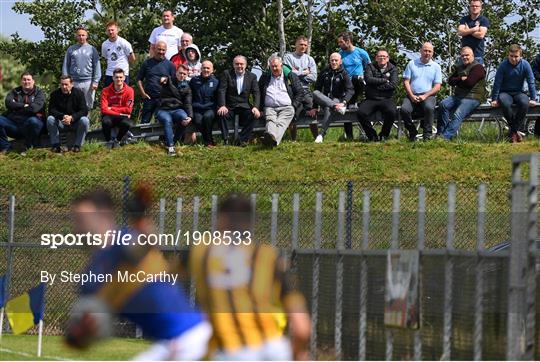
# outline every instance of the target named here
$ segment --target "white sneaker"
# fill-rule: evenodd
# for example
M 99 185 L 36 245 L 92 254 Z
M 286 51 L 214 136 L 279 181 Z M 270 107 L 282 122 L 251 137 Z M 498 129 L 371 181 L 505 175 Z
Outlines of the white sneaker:
M 174 146 L 170 146 L 169 148 L 168 146 L 168 156 L 176 156 L 176 151 Z
M 323 137 L 322 135 L 318 135 L 315 140 L 314 142 L 319 144 L 322 143 L 323 143 Z
M 337 110 L 341 115 L 345 115 L 345 114 L 347 110 L 347 108 L 346 107 L 342 107 Z

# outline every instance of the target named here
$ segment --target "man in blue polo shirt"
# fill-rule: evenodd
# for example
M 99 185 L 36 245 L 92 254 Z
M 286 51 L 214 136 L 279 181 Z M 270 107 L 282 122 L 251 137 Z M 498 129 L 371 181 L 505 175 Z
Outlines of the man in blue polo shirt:
M 530 64 L 524 59 L 522 59 L 522 50 L 519 45 L 514 44 L 509 47 L 508 58 L 501 63 L 497 70 L 492 91 L 492 107 L 497 107 L 501 106 L 504 116 L 508 122 L 510 129 L 509 139 L 513 143 L 522 142 L 522 136 L 518 131 L 522 128 L 529 106 L 536 107 L 536 91 L 534 75 Z M 529 94 L 525 93 L 523 89 L 523 85 L 525 81 L 527 82 Z
M 431 43 L 427 42 L 422 45 L 419 59 L 411 60 L 408 64 L 403 75 L 405 88 L 407 96 L 403 101 L 401 109 L 401 115 L 405 127 L 409 133 L 409 140 L 413 141 L 416 140 L 417 131 L 412 121 L 412 115 L 413 111 L 422 111 L 424 116 L 422 124 L 424 141 L 431 139 L 436 103 L 436 94 L 440 91 L 442 80 L 441 66 L 432 60 L 434 49 Z
M 349 103 L 352 108 L 356 108 L 356 103 L 358 99 L 364 91 L 364 71 L 367 64 L 371 63 L 370 58 L 366 50 L 354 46 L 353 41 L 353 34 L 349 32 L 343 32 L 338 37 L 338 44 L 341 50 L 339 52 L 342 59 L 342 64 L 351 79 L 355 92 L 349 102 Z M 345 135 L 347 139 L 353 140 L 352 123 L 349 122 L 344 124 Z
M 458 27 L 458 34 L 461 38 L 461 47 L 469 46 L 473 50 L 474 56 L 476 61 L 481 64 L 484 64 L 485 38 L 490 24 L 488 19 L 481 15 L 482 5 L 482 0 L 469 0 L 469 15 L 465 16 L 460 19 L 460 24 Z

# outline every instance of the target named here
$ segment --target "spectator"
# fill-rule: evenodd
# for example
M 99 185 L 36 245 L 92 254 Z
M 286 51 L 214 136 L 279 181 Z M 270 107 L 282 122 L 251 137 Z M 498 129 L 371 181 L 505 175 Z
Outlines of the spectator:
M 354 89 L 354 93 L 349 103 L 351 108 L 356 108 L 356 104 L 359 98 L 361 97 L 364 90 L 364 69 L 371 61 L 368 54 L 364 49 L 354 46 L 353 41 L 353 34 L 349 32 L 343 32 L 338 37 L 338 44 L 341 49 L 339 53 L 341 56 L 343 66 L 351 79 Z M 345 122 L 344 125 L 345 135 L 346 139 L 353 140 L 353 130 L 351 122 Z
M 304 35 L 297 38 L 295 45 L 295 52 L 285 54 L 283 61 L 284 65 L 289 66 L 295 74 L 299 77 L 301 84 L 304 89 L 304 98 L 302 101 L 302 105 L 295 110 L 295 117 L 297 120 L 300 116 L 302 111 L 310 111 L 313 107 L 313 96 L 310 88 L 311 84 L 314 84 L 317 78 L 317 66 L 313 58 L 307 53 L 308 45 L 308 39 Z M 297 131 L 296 126 L 293 121 L 289 127 L 291 134 L 291 139 L 296 140 Z M 314 138 L 318 135 L 317 124 L 313 123 L 309 127 Z
M 132 124 L 130 117 L 133 109 L 134 99 L 134 90 L 125 81 L 124 71 L 119 68 L 113 71 L 113 83 L 107 87 L 103 89 L 101 97 L 102 129 L 108 149 L 116 148 L 124 136 L 129 130 Z M 111 134 L 111 130 L 115 127 L 119 128 L 116 138 L 112 139 Z
M 217 92 L 219 85 L 219 80 L 215 77 L 212 61 L 206 60 L 202 62 L 201 75 L 195 77 L 190 80 L 190 85 L 192 93 L 193 123 L 202 136 L 205 146 L 215 146 L 212 133 L 213 124 L 216 114 L 217 96 Z
M 182 64 L 186 64 L 188 60 L 187 61 L 186 53 L 186 49 L 189 45 L 193 44 L 193 39 L 190 33 L 185 32 L 182 34 L 181 41 L 181 46 L 177 54 L 176 54 L 170 59 L 178 70 L 179 65 Z
M 469 47 L 463 47 L 461 51 L 461 62 L 455 68 L 448 81 L 449 85 L 455 88 L 454 95 L 447 98 L 440 102 L 439 107 L 439 121 L 437 129 L 437 134 L 448 141 L 456 136 L 462 122 L 465 119 L 485 100 L 486 73 L 483 65 L 478 62 L 474 56 L 473 50 Z
M 166 142 L 167 151 L 169 156 L 176 156 L 176 151 L 174 146 L 184 135 L 187 127 L 191 122 L 193 114 L 192 109 L 192 97 L 191 92 L 187 79 L 188 70 L 186 65 L 180 65 L 176 73 L 177 82 L 173 82 L 173 79 L 167 78 L 164 80 L 159 100 L 158 110 L 156 116 L 159 122 L 163 124 Z
M 285 72 L 282 58 L 278 56 L 273 56 L 270 60 L 270 73 L 263 74 L 259 81 L 259 85 L 261 96 L 261 107 L 266 118 L 266 131 L 264 135 L 263 143 L 267 146 L 272 147 L 279 145 L 285 132 L 292 120 L 295 114 L 295 109 L 301 107 L 304 96 L 304 90 L 297 75 L 291 71 Z
M 106 59 L 107 63 L 104 86 L 107 87 L 113 82 L 112 77 L 114 69 L 120 68 L 124 70 L 126 84 L 129 84 L 129 64 L 134 62 L 136 58 L 131 44 L 125 39 L 118 35 L 119 30 L 118 25 L 115 21 L 112 21 L 107 24 L 106 28 L 108 39 L 102 43 L 101 52 L 102 56 Z
M 430 140 L 432 136 L 432 130 L 435 113 L 436 101 L 436 95 L 440 89 L 442 81 L 442 74 L 440 65 L 432 60 L 434 49 L 431 43 L 427 42 L 422 45 L 419 59 L 411 60 L 408 64 L 403 75 L 405 89 L 407 97 L 402 101 L 401 114 L 405 126 L 409 133 L 409 141 L 416 141 L 417 131 L 412 121 L 412 115 L 413 111 L 422 110 L 424 116 L 422 124 L 424 141 Z
M 70 130 L 76 132 L 76 137 L 72 149 L 73 152 L 79 152 L 83 144 L 90 125 L 90 121 L 88 117 L 88 110 L 84 94 L 81 90 L 74 88 L 72 77 L 68 75 L 60 76 L 60 88 L 51 93 L 49 103 L 49 116 L 47 119 L 47 127 L 49 134 L 51 146 L 51 151 L 58 153 L 62 152 L 59 134 L 60 130 L 66 131 Z
M 35 86 L 35 81 L 33 76 L 30 72 L 26 72 L 21 75 L 21 86 L 12 89 L 7 95 L 5 100 L 6 112 L 0 118 L 0 153 L 5 153 L 12 148 L 8 140 L 8 136 L 17 139 L 24 139 L 26 148 L 30 148 L 39 145 L 39 136 L 43 126 L 43 119 L 45 115 L 45 94 L 39 87 Z
M 329 59 L 329 66 L 318 76 L 313 94 L 315 103 L 323 107 L 324 113 L 322 124 L 319 134 L 315 139 L 315 143 L 322 143 L 331 122 L 333 112 L 337 112 L 343 115 L 346 111 L 346 107 L 354 92 L 354 88 L 350 78 L 342 65 L 342 60 L 339 53 L 332 53 Z M 314 117 L 318 110 L 314 109 L 309 111 L 309 115 Z
M 460 24 L 458 27 L 458 34 L 461 38 L 461 47 L 470 47 L 473 51 L 475 59 L 480 64 L 484 65 L 485 39 L 490 24 L 488 19 L 481 15 L 482 7 L 482 0 L 469 0 L 469 15 L 465 16 L 460 19 Z
M 180 40 L 183 34 L 182 30 L 174 25 L 174 20 L 175 18 L 171 10 L 164 10 L 162 13 L 162 25 L 158 27 L 154 28 L 149 38 L 150 48 L 149 53 L 150 59 L 156 56 L 156 47 L 158 42 L 161 41 L 165 42 L 166 46 L 166 51 L 165 58 L 168 60 L 172 58 L 180 49 Z
M 235 115 L 239 115 L 239 123 L 242 128 L 239 136 L 238 145 L 243 146 L 247 145 L 252 133 L 254 119 L 258 119 L 261 115 L 259 110 L 260 102 L 260 94 L 256 75 L 246 70 L 247 64 L 247 59 L 241 55 L 237 55 L 233 60 L 233 69 L 225 71 L 221 77 L 218 92 L 218 109 L 217 113 L 220 118 L 221 130 L 223 139 L 225 145 L 229 144 L 228 139 L 229 134 L 227 122 L 235 120 Z M 250 100 L 251 96 L 253 99 L 253 104 Z
M 389 136 L 396 117 L 396 106 L 393 99 L 398 81 L 398 70 L 390 61 L 389 53 L 384 49 L 380 49 L 376 55 L 376 61 L 367 65 L 365 70 L 366 94 L 366 99 L 359 105 L 357 114 L 359 121 L 367 136 L 369 141 L 386 140 Z M 381 111 L 383 118 L 383 125 L 379 137 L 371 123 L 373 117 L 377 111 Z
M 98 51 L 92 45 L 88 44 L 88 31 L 81 27 L 76 30 L 76 38 L 78 43 L 69 47 L 64 58 L 62 69 L 62 75 L 70 75 L 73 80 L 74 87 L 80 89 L 85 95 L 87 106 L 89 110 L 93 108 L 95 93 L 101 78 L 101 68 Z
M 188 66 L 188 76 L 187 78 L 188 82 L 192 78 L 201 74 L 201 54 L 196 44 L 192 44 L 186 47 L 186 51 L 187 61 L 186 65 Z
M 510 127 L 510 133 L 509 135 L 511 143 L 522 142 L 522 136 L 518 131 L 522 128 L 529 106 L 536 107 L 536 96 L 537 96 L 533 71 L 529 63 L 524 59 L 522 59 L 522 50 L 519 45 L 514 44 L 509 47 L 508 58 L 501 63 L 497 70 L 492 91 L 492 107 L 497 107 L 501 106 L 504 116 L 508 122 Z M 525 81 L 527 82 L 529 94 L 527 95 L 523 90 L 523 85 Z M 515 106 L 514 110 L 511 106 Z
M 533 67 L 533 71 L 537 84 L 540 84 L 540 52 L 536 57 Z M 534 132 L 535 136 L 540 137 L 540 118 L 537 118 L 535 123 L 535 127 Z
M 139 70 L 137 77 L 137 83 L 143 98 L 143 103 L 141 119 L 141 124 L 149 123 L 157 107 L 161 91 L 161 81 L 168 77 L 176 83 L 176 69 L 172 62 L 166 59 L 167 45 L 164 41 L 158 41 L 155 45 L 154 52 L 154 56 L 144 61 Z

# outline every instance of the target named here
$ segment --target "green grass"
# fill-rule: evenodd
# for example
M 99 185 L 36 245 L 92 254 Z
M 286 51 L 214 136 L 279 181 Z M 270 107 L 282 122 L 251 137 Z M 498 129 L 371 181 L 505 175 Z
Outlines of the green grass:
M 0 344 L 0 360 L 128 360 L 149 347 L 150 343 L 147 341 L 138 339 L 116 338 L 93 346 L 88 351 L 82 352 L 71 349 L 64 344 L 62 336 L 44 336 L 42 347 L 42 358 L 37 358 L 37 336 L 33 335 L 21 335 L 17 336 L 9 335 L 3 335 Z

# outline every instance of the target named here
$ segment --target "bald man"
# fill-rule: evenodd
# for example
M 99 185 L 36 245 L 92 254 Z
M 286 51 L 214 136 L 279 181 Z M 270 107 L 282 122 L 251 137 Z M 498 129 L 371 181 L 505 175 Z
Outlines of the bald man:
M 167 46 L 166 42 L 161 40 L 156 42 L 154 49 L 154 56 L 145 60 L 141 67 L 137 76 L 137 83 L 143 98 L 143 107 L 141 113 L 141 123 L 149 123 L 153 115 L 157 108 L 160 96 L 162 84 L 166 78 L 170 78 L 172 82 L 176 85 L 176 70 L 174 64 L 166 58 Z
M 201 65 L 201 75 L 194 77 L 190 80 L 190 85 L 192 92 L 193 121 L 195 126 L 202 136 L 205 146 L 210 147 L 215 146 L 212 134 L 213 123 L 216 115 L 217 97 L 217 92 L 219 85 L 219 80 L 215 77 L 213 63 L 208 60 L 204 60 Z
M 354 88 L 351 79 L 345 70 L 342 65 L 342 59 L 340 53 L 331 53 L 329 60 L 329 65 L 317 78 L 315 89 L 313 94 L 315 104 L 323 107 L 324 115 L 322 125 L 319 131 L 319 135 L 315 138 L 315 143 L 322 143 L 330 124 L 332 120 L 331 115 L 336 113 L 345 114 L 347 105 L 354 93 Z M 312 110 L 307 113 L 311 116 L 315 116 L 316 110 Z
M 442 80 L 442 74 L 440 65 L 433 61 L 434 48 L 431 43 L 425 42 L 420 50 L 420 58 L 410 61 L 407 66 L 403 75 L 405 88 L 407 97 L 403 101 L 401 109 L 401 114 L 405 128 L 409 131 L 409 141 L 415 141 L 418 133 L 415 126 L 412 121 L 412 115 L 413 111 L 421 111 L 423 114 L 422 129 L 423 127 L 423 140 L 426 141 L 432 139 L 432 128 L 435 115 L 436 99 L 436 94 L 440 91 Z
M 193 44 L 193 38 L 191 34 L 186 32 L 185 31 L 182 35 L 180 42 L 180 47 L 177 54 L 176 54 L 170 59 L 173 63 L 177 69 L 182 64 L 187 64 L 188 60 L 186 55 L 186 51 L 187 47 Z

